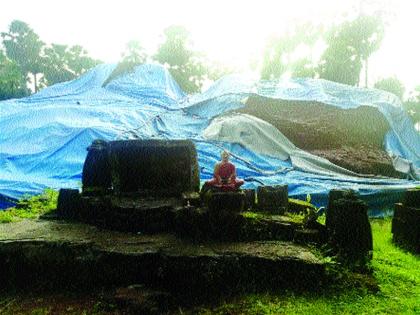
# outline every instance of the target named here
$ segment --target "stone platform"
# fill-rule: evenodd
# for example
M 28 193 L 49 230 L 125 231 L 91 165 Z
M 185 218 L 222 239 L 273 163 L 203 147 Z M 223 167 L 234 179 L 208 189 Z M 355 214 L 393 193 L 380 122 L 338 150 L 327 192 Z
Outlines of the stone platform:
M 40 285 L 55 288 L 86 288 L 104 285 L 115 285 L 144 284 L 165 289 L 178 294 L 195 294 L 204 295 L 216 292 L 230 292 L 274 289 L 283 287 L 316 288 L 323 279 L 324 273 L 324 265 L 308 248 L 285 241 L 211 242 L 193 242 L 168 234 L 146 235 L 105 230 L 87 224 L 44 220 L 26 220 L 19 222 L 0 225 L 0 283 L 5 287 L 28 287 Z

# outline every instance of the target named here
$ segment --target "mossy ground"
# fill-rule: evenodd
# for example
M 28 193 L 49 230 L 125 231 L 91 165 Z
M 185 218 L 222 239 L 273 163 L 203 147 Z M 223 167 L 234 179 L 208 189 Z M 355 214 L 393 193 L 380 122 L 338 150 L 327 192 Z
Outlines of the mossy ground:
M 57 191 L 50 189 L 46 189 L 42 194 L 35 196 L 25 197 L 20 200 L 15 207 L 0 211 L 0 223 L 6 223 L 13 222 L 20 219 L 29 218 L 36 218 L 43 214 L 48 213 L 56 209 L 58 195 Z

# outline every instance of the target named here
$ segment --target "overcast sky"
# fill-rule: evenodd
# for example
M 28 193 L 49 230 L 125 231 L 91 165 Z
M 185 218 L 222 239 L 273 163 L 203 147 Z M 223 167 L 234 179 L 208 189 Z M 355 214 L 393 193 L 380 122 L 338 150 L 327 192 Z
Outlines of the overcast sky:
M 409 89 L 420 84 L 420 43 L 418 35 L 420 28 L 420 0 L 341 0 L 305 0 L 271 1 L 267 0 L 240 1 L 216 0 L 176 1 L 152 0 L 148 1 L 124 0 L 101 1 L 91 0 L 13 0 L 2 4 L 0 12 L 0 31 L 6 31 L 11 21 L 17 19 L 27 22 L 45 42 L 73 45 L 78 43 L 88 50 L 91 56 L 107 62 L 117 62 L 128 40 L 139 40 L 149 53 L 153 53 L 161 41 L 164 28 L 173 24 L 183 24 L 190 32 L 196 48 L 203 51 L 212 59 L 244 69 L 248 68 L 250 61 L 260 58 L 267 38 L 274 33 L 281 34 L 300 21 L 311 21 L 315 23 L 330 23 L 341 20 L 345 12 L 356 13 L 361 9 L 368 13 L 373 10 L 384 9 L 391 12 L 390 21 L 381 49 L 372 56 L 370 64 L 371 82 L 387 76 L 395 75 L 404 82 Z

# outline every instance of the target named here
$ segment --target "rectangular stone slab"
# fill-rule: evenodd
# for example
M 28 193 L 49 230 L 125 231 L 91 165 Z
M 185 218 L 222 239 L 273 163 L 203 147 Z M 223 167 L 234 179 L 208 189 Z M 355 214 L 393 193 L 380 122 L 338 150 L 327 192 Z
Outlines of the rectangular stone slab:
M 26 286 L 30 284 L 47 284 L 52 287 L 69 285 L 85 287 L 91 285 L 144 283 L 161 286 L 177 292 L 199 292 L 203 290 L 218 292 L 223 291 L 270 289 L 279 287 L 304 286 L 318 285 L 324 274 L 324 267 L 321 261 L 314 256 L 308 248 L 288 242 L 274 241 L 194 243 L 177 238 L 172 235 L 140 235 L 109 231 L 82 224 L 74 224 L 57 221 L 39 221 L 28 220 L 20 222 L 0 225 L 0 281 L 7 286 Z
M 109 143 L 109 156 L 113 188 L 115 193 L 128 193 L 145 191 L 151 194 L 162 195 L 180 196 L 184 192 L 188 192 L 199 191 L 199 173 L 198 168 L 197 155 L 194 143 L 188 140 L 125 140 L 123 141 L 113 141 Z

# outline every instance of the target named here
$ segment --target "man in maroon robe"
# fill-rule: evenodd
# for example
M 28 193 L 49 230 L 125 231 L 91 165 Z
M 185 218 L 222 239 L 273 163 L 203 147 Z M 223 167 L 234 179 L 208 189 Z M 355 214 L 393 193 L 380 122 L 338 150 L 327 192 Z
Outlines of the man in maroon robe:
M 244 181 L 236 178 L 236 168 L 229 160 L 230 155 L 227 151 L 223 151 L 221 155 L 221 161 L 215 165 L 213 179 L 206 181 L 203 187 L 203 191 L 211 190 L 230 191 L 234 191 L 238 190 L 240 186 L 244 184 Z

